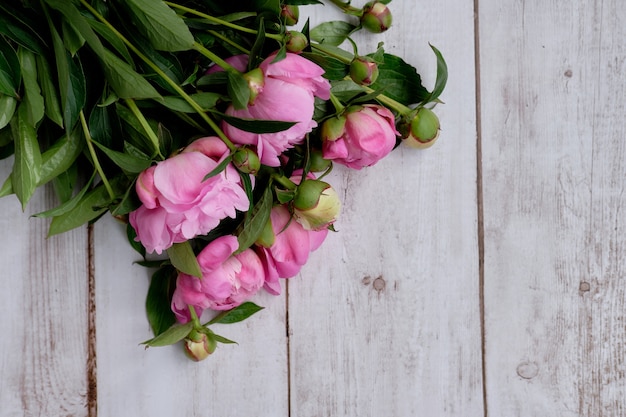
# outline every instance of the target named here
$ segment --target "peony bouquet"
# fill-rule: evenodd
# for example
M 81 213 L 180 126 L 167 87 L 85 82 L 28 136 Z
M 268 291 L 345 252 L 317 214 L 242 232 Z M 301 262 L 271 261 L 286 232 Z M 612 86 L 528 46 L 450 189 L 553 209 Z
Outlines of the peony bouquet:
M 185 351 L 194 360 L 202 360 L 215 350 L 217 343 L 233 343 L 210 330 L 213 323 L 237 323 L 262 309 L 251 301 L 258 291 L 281 294 L 281 280 L 297 275 L 313 251 L 320 247 L 340 213 L 341 201 L 331 185 L 323 180 L 335 163 L 356 171 L 374 165 L 402 143 L 422 149 L 434 144 L 439 132 L 439 120 L 433 112 L 447 81 L 446 63 L 436 47 L 437 75 L 433 90 L 427 91 L 415 69 L 399 57 L 386 53 L 381 43 L 375 51 L 360 51 L 353 37 L 358 30 L 381 33 L 392 25 L 389 1 L 371 1 L 360 8 L 338 0 L 327 1 L 345 12 L 345 20 L 324 22 L 312 28 L 299 10 L 324 4 L 317 0 L 244 0 L 229 2 L 214 0 L 25 0 L 0 3 L 0 158 L 13 158 L 13 169 L 0 188 L 0 196 L 15 194 L 24 208 L 37 187 L 52 183 L 60 204 L 36 216 L 50 219 L 50 236 L 96 221 L 107 212 L 126 224 L 130 245 L 142 255 L 140 263 L 153 271 L 146 302 L 147 316 L 155 336 L 145 346 L 164 346 L 184 341 Z

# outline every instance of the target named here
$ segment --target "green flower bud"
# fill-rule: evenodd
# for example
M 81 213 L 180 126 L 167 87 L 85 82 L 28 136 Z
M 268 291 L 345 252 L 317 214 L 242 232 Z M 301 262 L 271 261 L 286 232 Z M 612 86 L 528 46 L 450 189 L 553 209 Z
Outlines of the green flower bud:
M 341 209 L 341 203 L 337 193 L 328 183 L 318 180 L 307 179 L 299 185 L 293 202 L 294 210 L 294 218 L 302 225 L 305 230 L 320 230 L 327 227 L 334 222 L 337 218 Z
M 240 172 L 256 175 L 260 168 L 261 164 L 258 155 L 251 149 L 244 147 L 242 147 L 237 149 L 233 155 L 232 161 L 235 166 Z
M 254 101 L 260 92 L 263 90 L 265 77 L 261 69 L 260 68 L 256 68 L 242 75 L 247 82 L 250 92 L 249 104 L 254 104 Z
M 299 9 L 297 5 L 283 5 L 281 8 L 281 16 L 284 20 L 284 21 L 287 26 L 293 26 L 297 24 L 299 17 Z
M 359 56 L 354 58 L 350 65 L 349 73 L 351 78 L 356 84 L 368 86 L 375 82 L 379 73 L 378 67 L 375 61 L 368 57 Z
M 415 116 L 411 121 L 407 136 L 403 137 L 403 140 L 410 146 L 417 148 L 428 148 L 434 144 L 439 135 L 440 127 L 439 119 L 432 110 L 425 108 L 420 108 Z
M 191 359 L 195 361 L 200 361 L 205 359 L 215 351 L 217 344 L 216 340 L 204 333 L 199 332 L 193 329 L 184 341 L 185 354 Z
M 308 44 L 308 41 L 305 35 L 299 32 L 295 31 L 288 31 L 286 34 L 287 38 L 286 45 L 286 49 L 291 52 L 295 53 L 300 52 L 305 49 Z
M 261 246 L 267 248 L 271 247 L 275 241 L 275 234 L 273 230 L 271 219 L 268 220 L 262 231 L 260 235 L 255 242 L 256 245 Z
M 361 22 L 362 26 L 371 32 L 376 33 L 381 33 L 387 30 L 392 25 L 392 16 L 390 10 L 385 4 L 378 1 L 370 1 L 363 8 L 363 14 L 361 18 Z
M 309 158 L 309 167 L 310 171 L 315 172 L 321 172 L 325 171 L 330 167 L 331 161 L 323 158 L 323 154 L 321 150 L 315 149 L 311 150 Z

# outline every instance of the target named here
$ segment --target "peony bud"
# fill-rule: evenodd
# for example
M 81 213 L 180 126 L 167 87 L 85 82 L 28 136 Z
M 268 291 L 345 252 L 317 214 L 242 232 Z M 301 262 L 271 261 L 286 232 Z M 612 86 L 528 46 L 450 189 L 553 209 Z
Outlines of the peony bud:
M 293 26 L 297 24 L 299 17 L 299 9 L 297 5 L 283 5 L 281 8 L 281 16 L 284 20 L 284 21 L 287 26 Z
M 329 184 L 322 181 L 308 179 L 299 185 L 293 202 L 294 210 L 294 216 L 297 222 L 300 223 L 305 230 L 321 230 L 326 228 L 336 220 L 340 212 L 341 204 L 339 197 L 335 190 Z
M 287 38 L 286 45 L 286 49 L 290 52 L 296 53 L 300 52 L 305 49 L 308 44 L 308 41 L 305 35 L 300 32 L 294 31 L 288 31 L 286 34 Z
M 375 33 L 381 33 L 387 30 L 391 26 L 392 20 L 391 12 L 387 6 L 379 1 L 370 1 L 363 8 L 363 14 L 361 17 L 361 23 L 368 31 Z
M 375 61 L 368 57 L 359 56 L 354 58 L 350 65 L 349 73 L 351 78 L 356 84 L 368 86 L 375 82 L 379 73 L 378 67 Z
M 243 147 L 238 149 L 233 155 L 232 161 L 239 171 L 250 174 L 256 175 L 261 166 L 259 158 L 257 154 L 252 150 L 248 148 Z
M 252 105 L 259 93 L 263 91 L 263 89 L 265 82 L 265 78 L 263 72 L 260 68 L 256 68 L 242 75 L 247 82 L 250 92 L 249 104 Z
M 407 136 L 402 139 L 410 146 L 423 149 L 432 146 L 435 142 L 439 135 L 440 125 L 438 118 L 432 110 L 425 108 L 420 108 L 415 116 L 410 123 L 410 128 Z
M 200 361 L 205 359 L 215 351 L 217 343 L 215 339 L 203 333 L 198 332 L 195 330 L 192 331 L 185 340 L 185 354 L 191 359 L 195 361 Z

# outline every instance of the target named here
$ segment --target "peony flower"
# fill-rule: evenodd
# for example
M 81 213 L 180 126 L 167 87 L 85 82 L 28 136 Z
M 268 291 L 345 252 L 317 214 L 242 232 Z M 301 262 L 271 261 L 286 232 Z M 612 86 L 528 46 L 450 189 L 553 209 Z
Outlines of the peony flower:
M 251 298 L 264 284 L 265 278 L 264 267 L 256 253 L 252 249 L 248 249 L 238 254 L 232 255 L 238 248 L 237 238 L 232 235 L 226 235 L 213 240 L 198 254 L 197 258 L 202 274 L 202 279 L 182 273 L 178 275 L 176 288 L 173 295 L 171 307 L 179 322 L 185 323 L 191 319 L 188 305 L 194 306 L 199 317 L 204 309 L 227 310 L 235 307 Z
M 267 246 L 256 245 L 256 251 L 264 265 L 265 271 L 265 289 L 272 294 L 277 295 L 282 291 L 278 279 L 294 277 L 308 260 L 309 254 L 320 246 L 326 237 L 329 230 L 325 229 L 318 231 L 306 231 L 301 224 L 293 220 L 288 208 L 283 204 L 272 208 L 270 219 L 274 240 Z
M 293 53 L 287 53 L 285 58 L 274 63 L 275 54 L 271 55 L 260 64 L 259 68 L 263 74 L 263 82 L 254 84 L 254 101 L 244 109 L 236 110 L 232 105 L 227 108 L 226 114 L 241 118 L 298 122 L 293 126 L 281 132 L 260 134 L 242 131 L 224 122 L 222 127 L 227 136 L 236 144 L 256 146 L 262 164 L 270 166 L 280 166 L 278 156 L 284 151 L 303 141 L 305 135 L 318 125 L 312 118 L 314 111 L 314 101 L 316 96 L 326 100 L 330 98 L 330 83 L 322 77 L 324 70 L 313 62 Z M 241 71 L 241 58 L 226 60 Z
M 354 169 L 360 169 L 366 166 L 371 166 L 390 153 L 396 143 L 396 135 L 400 135 L 396 130 L 394 116 L 389 109 L 378 105 L 368 104 L 360 106 L 350 106 L 341 116 L 327 120 L 322 127 L 322 136 L 323 142 L 322 149 L 324 158 L 347 166 Z
M 147 251 L 161 253 L 176 243 L 183 242 L 196 236 L 205 234 L 217 226 L 221 220 L 227 217 L 235 218 L 237 210 L 244 211 L 249 209 L 249 201 L 243 188 L 239 174 L 230 163 L 219 175 L 203 180 L 229 153 L 228 149 L 218 137 L 206 137 L 195 141 L 177 155 L 160 162 L 141 173 L 137 179 L 136 191 L 143 204 L 136 210 L 130 213 L 129 220 L 137 234 L 137 240 L 143 244 Z

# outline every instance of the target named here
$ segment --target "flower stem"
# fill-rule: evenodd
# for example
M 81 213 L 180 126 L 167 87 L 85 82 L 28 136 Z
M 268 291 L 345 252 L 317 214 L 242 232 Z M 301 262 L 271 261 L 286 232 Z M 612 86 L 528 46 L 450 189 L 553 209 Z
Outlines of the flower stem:
M 88 126 L 82 109 L 79 114 L 80 119 L 89 152 L 93 162 L 94 167 L 100 176 L 105 188 L 111 199 L 114 199 L 116 196 L 106 176 L 103 171 L 96 154 L 92 142 L 92 138 L 90 134 Z
M 249 54 L 250 50 L 247 49 L 220 33 L 216 31 L 212 30 L 208 30 L 208 33 L 217 38 L 228 44 L 234 48 L 238 49 L 240 51 L 245 54 Z
M 166 4 L 171 7 L 192 14 L 210 21 L 217 24 L 246 33 L 257 35 L 259 31 L 241 26 L 224 20 L 195 10 L 175 3 L 165 1 Z M 279 41 L 283 41 L 283 36 L 278 34 L 265 34 L 266 37 Z
M 152 129 L 142 113 L 141 112 L 133 99 L 126 99 L 125 101 L 127 105 L 131 111 L 135 116 L 151 141 L 155 149 L 156 153 L 162 160 L 165 159 L 162 154 L 160 149 L 159 140 L 157 136 Z
M 193 322 L 195 330 L 201 327 L 201 325 L 198 317 L 194 307 L 193 306 L 188 304 L 189 305 L 187 305 L 190 312 L 192 322 Z
M 342 112 L 345 108 L 345 106 L 343 106 L 337 97 L 331 92 L 330 95 L 330 99 L 338 114 Z
M 225 70 L 233 70 L 239 72 L 235 68 L 220 57 L 206 48 L 198 42 L 194 42 L 193 49 L 197 51 L 204 56 L 214 62 L 220 67 Z
M 345 13 L 351 15 L 357 16 L 359 17 L 363 15 L 363 11 L 362 9 L 351 6 L 350 6 L 349 2 L 347 3 L 342 2 L 344 1 L 338 0 L 328 0 L 332 3 L 338 7 Z
M 174 81 L 165 74 L 162 70 L 127 39 L 107 20 L 85 0 L 79 0 L 94 16 L 104 24 L 131 50 L 180 95 L 200 116 L 215 132 L 220 139 L 224 142 L 231 151 L 237 150 L 235 146 L 219 127 L 206 113 L 198 103 L 194 100 Z
M 278 174 L 274 173 L 276 174 L 272 174 L 272 179 L 284 187 L 289 190 L 295 190 L 298 186 L 292 181 L 288 178 L 281 174 Z

